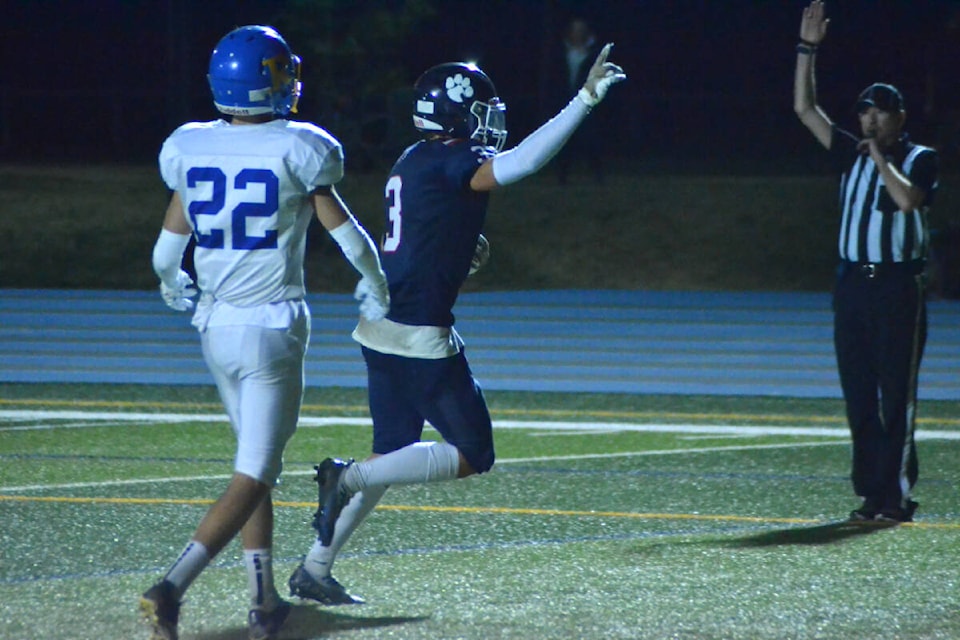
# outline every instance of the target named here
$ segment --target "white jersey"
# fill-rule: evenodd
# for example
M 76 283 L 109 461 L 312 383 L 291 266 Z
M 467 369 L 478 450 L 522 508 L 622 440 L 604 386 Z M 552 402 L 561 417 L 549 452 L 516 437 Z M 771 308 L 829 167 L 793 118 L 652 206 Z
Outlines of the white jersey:
M 232 125 L 223 120 L 188 123 L 175 130 L 164 143 L 159 158 L 161 175 L 169 188 L 178 192 L 196 241 L 194 256 L 198 285 L 207 303 L 220 302 L 239 308 L 300 299 L 305 293 L 303 270 L 306 231 L 314 212 L 309 195 L 318 187 L 335 184 L 343 177 L 343 155 L 340 143 L 327 132 L 312 124 L 279 119 L 261 124 Z

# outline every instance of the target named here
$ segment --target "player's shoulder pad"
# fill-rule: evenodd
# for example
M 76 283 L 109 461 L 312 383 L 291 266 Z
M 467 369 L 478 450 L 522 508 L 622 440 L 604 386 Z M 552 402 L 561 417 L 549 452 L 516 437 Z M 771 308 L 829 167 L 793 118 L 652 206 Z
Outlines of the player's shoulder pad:
M 328 152 L 334 149 L 342 149 L 341 143 L 331 134 L 322 128 L 312 123 L 286 120 L 286 129 L 300 141 L 305 144 L 316 150 L 324 152 Z
M 227 126 L 230 124 L 221 119 L 217 120 L 201 122 L 188 122 L 180 126 L 171 133 L 169 138 L 172 138 L 190 134 L 196 132 Z
M 483 161 L 494 157 L 499 153 L 493 146 L 477 145 L 476 144 L 472 146 L 471 150 L 477 157 Z
M 304 169 L 300 177 L 309 188 L 334 184 L 340 181 L 344 174 L 344 154 L 342 146 L 336 138 L 320 127 L 312 123 L 287 120 L 284 125 L 284 129 L 296 142 L 293 146 L 295 156 Z
M 459 139 L 457 140 L 446 141 L 445 145 L 455 157 L 461 157 L 468 156 L 476 160 L 477 164 L 482 164 L 497 155 L 496 149 L 492 147 L 484 145 L 472 140 L 467 140 Z

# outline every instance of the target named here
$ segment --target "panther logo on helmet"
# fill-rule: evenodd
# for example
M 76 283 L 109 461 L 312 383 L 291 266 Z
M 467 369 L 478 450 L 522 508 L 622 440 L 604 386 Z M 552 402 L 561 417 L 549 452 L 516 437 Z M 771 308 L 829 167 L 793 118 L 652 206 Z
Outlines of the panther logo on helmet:
M 469 77 L 465 77 L 459 73 L 454 76 L 447 78 L 445 84 L 447 95 L 450 99 L 461 104 L 464 98 L 470 98 L 475 94 Z

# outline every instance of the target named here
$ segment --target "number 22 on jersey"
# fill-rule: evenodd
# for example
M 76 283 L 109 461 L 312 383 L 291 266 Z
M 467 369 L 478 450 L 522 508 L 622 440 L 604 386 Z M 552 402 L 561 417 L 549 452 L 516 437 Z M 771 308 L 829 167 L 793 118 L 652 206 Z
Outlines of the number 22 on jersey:
M 401 202 L 402 180 L 400 176 L 394 175 L 389 178 L 386 185 L 385 192 L 386 199 L 390 203 L 387 210 L 389 228 L 385 235 L 382 248 L 384 252 L 392 253 L 398 249 L 401 241 L 401 233 L 402 207 Z
M 187 211 L 193 225 L 198 246 L 209 249 L 225 249 L 225 229 L 215 227 L 201 228 L 200 216 L 218 216 L 225 207 L 229 196 L 231 202 L 236 202 L 230 213 L 230 248 L 237 250 L 277 249 L 278 244 L 278 232 L 276 228 L 262 230 L 264 235 L 247 235 L 247 222 L 249 218 L 268 218 L 276 213 L 279 207 L 279 181 L 274 172 L 268 169 L 243 169 L 236 174 L 229 188 L 226 174 L 219 167 L 193 167 L 187 171 L 187 187 L 194 190 L 204 184 L 210 184 L 209 197 L 201 199 L 190 199 Z M 242 197 L 249 196 L 248 188 L 253 185 L 262 185 L 263 197 L 251 202 Z

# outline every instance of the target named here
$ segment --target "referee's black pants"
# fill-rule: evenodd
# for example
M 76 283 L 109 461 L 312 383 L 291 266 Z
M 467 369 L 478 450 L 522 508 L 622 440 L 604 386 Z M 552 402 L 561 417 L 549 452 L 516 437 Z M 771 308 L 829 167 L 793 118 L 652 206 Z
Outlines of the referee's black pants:
M 918 465 L 914 438 L 918 372 L 927 333 L 925 290 L 921 264 L 878 265 L 875 271 L 855 264 L 845 263 L 840 267 L 834 300 L 834 339 L 840 377 L 852 439 L 852 480 L 856 494 L 878 509 L 907 509 L 911 490 L 918 478 Z

